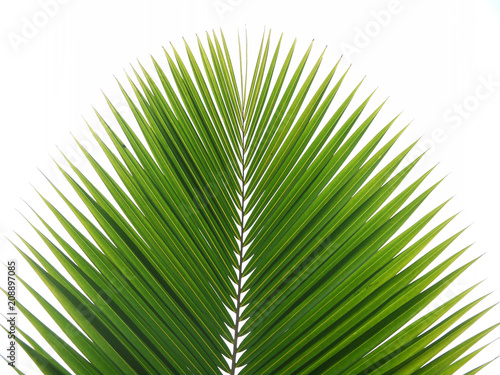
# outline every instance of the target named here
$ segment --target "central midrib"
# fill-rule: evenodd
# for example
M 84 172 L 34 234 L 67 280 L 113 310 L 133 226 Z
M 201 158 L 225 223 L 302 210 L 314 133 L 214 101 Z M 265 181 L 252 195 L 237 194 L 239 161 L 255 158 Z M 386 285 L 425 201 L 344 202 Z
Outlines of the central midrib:
M 246 146 L 245 121 L 244 117 L 242 114 L 241 122 L 240 135 L 241 143 L 240 147 L 241 157 L 241 168 L 242 178 L 241 183 L 242 187 L 241 194 L 240 241 L 238 267 L 236 304 L 233 346 L 230 374 L 235 375 L 237 366 L 238 340 L 240 331 L 241 301 L 243 266 L 243 257 L 244 241 L 245 225 L 244 221 L 245 213 L 246 174 L 245 159 Z

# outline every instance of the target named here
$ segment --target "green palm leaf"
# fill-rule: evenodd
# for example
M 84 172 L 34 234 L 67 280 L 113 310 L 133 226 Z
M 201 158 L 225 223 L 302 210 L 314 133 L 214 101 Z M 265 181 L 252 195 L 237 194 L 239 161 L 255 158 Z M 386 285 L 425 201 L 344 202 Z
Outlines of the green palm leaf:
M 23 237 L 16 248 L 65 309 L 65 313 L 57 310 L 31 286 L 20 280 L 68 338 L 66 342 L 21 303 L 18 308 L 64 362 L 59 363 L 23 329 L 17 342 L 45 374 L 112 374 L 324 374 L 454 374 L 483 349 L 468 350 L 496 327 L 491 327 L 457 344 L 457 339 L 490 309 L 460 320 L 485 297 L 452 311 L 475 287 L 470 288 L 423 315 L 418 315 L 475 261 L 454 266 L 466 249 L 442 257 L 462 231 L 429 249 L 429 245 L 454 218 L 430 225 L 446 202 L 414 221 L 415 213 L 439 183 L 422 190 L 432 169 L 410 182 L 408 177 L 421 157 L 405 165 L 412 144 L 391 159 L 387 157 L 402 133 L 387 137 L 397 117 L 369 139 L 366 135 L 384 104 L 366 114 L 371 95 L 353 108 L 359 85 L 343 99 L 338 94 L 348 71 L 339 72 L 339 63 L 316 85 L 323 54 L 308 68 L 312 44 L 292 70 L 295 43 L 281 56 L 282 40 L 273 46 L 270 33 L 264 36 L 250 77 L 248 58 L 240 43 L 239 62 L 233 61 L 223 34 L 198 39 L 197 53 L 186 44 L 186 60 L 173 48 L 165 52 L 168 69 L 153 59 L 154 76 L 140 66 L 129 79 L 132 94 L 119 85 L 135 119 L 130 122 L 107 100 L 120 131 L 96 114 L 109 139 L 102 139 L 91 127 L 91 131 L 114 171 L 107 169 L 78 143 L 100 181 L 91 180 L 66 158 L 69 168 L 58 168 L 79 197 L 85 212 L 53 184 L 54 188 L 74 216 L 71 220 L 42 195 L 42 199 L 66 233 L 58 233 L 42 216 L 32 228 L 61 265 L 55 266 Z

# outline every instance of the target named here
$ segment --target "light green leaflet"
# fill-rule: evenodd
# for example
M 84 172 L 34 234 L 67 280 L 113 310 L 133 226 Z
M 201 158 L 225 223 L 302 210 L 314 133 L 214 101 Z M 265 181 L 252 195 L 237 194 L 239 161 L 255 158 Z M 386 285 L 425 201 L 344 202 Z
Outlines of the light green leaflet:
M 405 162 L 414 145 L 409 145 L 391 159 L 387 157 L 403 131 L 393 131 L 397 118 L 379 129 L 371 139 L 366 136 L 384 105 L 368 112 L 371 95 L 354 106 L 359 85 L 343 98 L 339 93 L 347 73 L 335 65 L 318 81 L 323 54 L 311 63 L 312 45 L 296 60 L 295 42 L 283 52 L 282 39 L 273 43 L 270 32 L 264 34 L 256 61 L 250 61 L 239 37 L 239 60 L 233 60 L 223 34 L 210 34 L 194 48 L 187 45 L 185 59 L 172 46 L 164 61 L 153 60 L 154 72 L 147 72 L 139 63 L 129 80 L 131 91 L 120 87 L 135 120 L 128 120 L 108 101 L 117 126 L 111 126 L 97 112 L 97 120 L 109 139 L 102 139 L 95 130 L 91 130 L 114 171 L 107 170 L 79 143 L 80 148 L 102 182 L 92 181 L 69 161 L 59 170 L 80 198 L 78 204 L 53 185 L 73 216 L 67 218 L 56 205 L 41 197 L 65 232 L 55 232 L 48 219 L 37 215 L 33 229 L 47 247 L 35 248 L 25 236 L 14 245 L 65 309 L 64 315 L 21 278 L 20 283 L 31 293 L 73 344 L 61 338 L 19 301 L 19 311 L 47 341 L 36 342 L 22 325 L 19 330 L 18 344 L 45 374 L 271 374 L 454 374 L 483 349 L 474 346 L 497 326 L 457 339 L 487 312 L 489 308 L 465 317 L 484 297 L 456 307 L 475 287 L 466 290 L 433 309 L 427 307 L 472 264 L 457 261 L 466 250 L 447 252 L 461 232 L 428 246 L 454 218 L 437 223 L 433 220 L 447 202 L 418 218 L 415 213 L 439 183 L 428 183 L 431 170 L 416 178 L 408 177 L 421 158 Z M 65 363 L 58 363 L 43 346 L 48 344 Z M 47 261 L 47 249 L 59 262 L 58 266 Z

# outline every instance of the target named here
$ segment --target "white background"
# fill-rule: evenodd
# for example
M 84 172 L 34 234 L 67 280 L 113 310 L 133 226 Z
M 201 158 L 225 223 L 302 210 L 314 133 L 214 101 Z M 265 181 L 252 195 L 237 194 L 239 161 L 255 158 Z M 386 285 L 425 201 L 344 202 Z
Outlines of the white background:
M 486 293 L 493 292 L 474 312 L 500 300 L 500 246 L 498 242 L 500 202 L 499 188 L 500 130 L 500 2 L 492 0 L 311 1 L 281 0 L 187 0 L 181 1 L 67 0 L 46 12 L 39 1 L 1 1 L 0 6 L 0 232 L 12 239 L 14 230 L 25 234 L 28 240 L 36 242 L 35 237 L 16 209 L 30 215 L 22 198 L 44 212 L 30 184 L 37 186 L 48 197 L 52 194 L 37 168 L 56 181 L 60 179 L 53 167 L 51 156 L 58 158 L 57 145 L 72 156 L 76 149 L 71 139 L 70 132 L 81 139 L 86 137 L 83 116 L 96 126 L 91 105 L 103 109 L 102 88 L 114 102 L 121 102 L 113 75 L 123 78 L 123 70 L 137 59 L 148 61 L 149 53 L 161 59 L 161 46 L 167 46 L 170 41 L 180 48 L 183 35 L 192 41 L 195 34 L 222 27 L 226 35 L 233 37 L 247 25 L 251 45 L 258 44 L 264 27 L 271 28 L 276 36 L 283 31 L 287 46 L 292 38 L 298 37 L 300 52 L 314 38 L 317 54 L 328 44 L 324 65 L 332 65 L 344 52 L 343 69 L 353 62 L 351 73 L 353 83 L 366 74 L 366 93 L 378 86 L 375 101 L 391 96 L 383 116 L 389 117 L 405 110 L 397 124 L 401 126 L 414 120 L 403 139 L 403 144 L 422 136 L 419 149 L 430 149 L 420 167 L 420 173 L 441 161 L 433 175 L 434 181 L 449 173 L 428 204 L 429 209 L 455 194 L 442 217 L 463 211 L 453 223 L 454 231 L 473 223 L 453 250 L 475 243 L 460 264 L 486 253 L 450 290 L 448 297 L 486 278 L 467 302 Z M 463 370 L 471 369 L 500 354 L 500 344 L 496 341 Z M 2 236 L 1 259 L 19 257 Z M 496 308 L 477 327 L 483 329 L 497 322 L 500 310 Z M 29 374 L 37 372 L 27 357 L 21 355 L 19 367 Z M 496 362 L 481 374 L 499 374 L 500 363 Z M 37 281 L 21 263 L 20 273 L 29 281 Z M 499 336 L 498 330 L 482 341 L 483 345 Z M 6 339 L 1 339 L 0 349 L 5 356 Z M 21 290 L 21 298 L 31 304 L 29 296 Z M 6 302 L 0 304 L 0 312 L 6 310 Z M 74 160 L 79 164 L 80 156 L 74 154 Z M 36 28 L 26 26 L 33 21 Z

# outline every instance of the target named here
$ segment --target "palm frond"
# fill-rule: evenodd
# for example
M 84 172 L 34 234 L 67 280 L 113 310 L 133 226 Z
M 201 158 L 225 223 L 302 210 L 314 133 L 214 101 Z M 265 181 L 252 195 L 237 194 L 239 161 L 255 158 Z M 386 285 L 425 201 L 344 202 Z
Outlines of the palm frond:
M 89 127 L 113 171 L 107 168 L 75 140 L 99 179 L 93 181 L 66 157 L 68 167 L 57 166 L 81 202 L 72 202 L 58 186 L 52 185 L 74 217 L 70 218 L 43 196 L 39 195 L 65 232 L 60 233 L 38 213 L 33 229 L 60 264 L 55 265 L 23 236 L 15 247 L 65 309 L 60 312 L 30 285 L 19 279 L 66 336 L 64 340 L 20 302 L 17 307 L 64 363 L 60 363 L 23 329 L 16 341 L 45 374 L 314 374 L 454 374 L 482 350 L 469 351 L 497 326 L 493 326 L 459 343 L 458 338 L 488 312 L 488 308 L 462 319 L 485 298 L 481 297 L 455 311 L 474 286 L 422 314 L 475 260 L 455 267 L 464 250 L 448 252 L 462 231 L 429 247 L 455 217 L 434 224 L 446 201 L 418 218 L 416 213 L 440 182 L 427 186 L 432 168 L 413 181 L 410 177 L 421 157 L 405 163 L 414 144 L 389 157 L 404 130 L 394 132 L 397 117 L 368 137 L 385 103 L 369 111 L 372 94 L 354 106 L 362 81 L 343 98 L 340 93 L 349 69 L 341 71 L 339 62 L 318 82 L 323 53 L 311 63 L 312 43 L 294 67 L 295 42 L 282 54 L 282 37 L 274 45 L 270 33 L 264 33 L 256 60 L 251 63 L 239 36 L 239 60 L 234 62 L 224 35 L 207 34 L 205 43 L 198 37 L 196 51 L 185 42 L 185 58 L 173 47 L 165 51 L 166 67 L 153 59 L 154 75 L 139 63 L 128 80 L 129 91 L 118 83 L 135 120 L 129 122 L 106 97 L 115 121 L 113 126 L 95 111 L 108 140 Z

